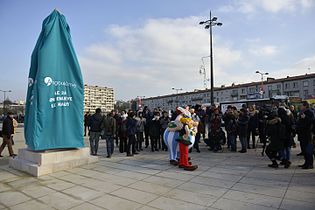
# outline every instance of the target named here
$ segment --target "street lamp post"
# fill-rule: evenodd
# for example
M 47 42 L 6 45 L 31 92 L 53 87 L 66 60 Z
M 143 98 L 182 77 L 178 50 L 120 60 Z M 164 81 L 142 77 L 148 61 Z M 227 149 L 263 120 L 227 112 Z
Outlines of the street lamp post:
M 171 87 L 173 88 L 171 89 L 176 91 L 176 94 L 178 94 L 178 92 L 184 90 L 181 88 L 177 88 Z
M 263 86 L 263 82 L 264 76 L 269 75 L 269 73 L 268 72 L 264 72 L 256 71 L 255 73 L 262 75 L 261 76 L 261 86 L 260 90 L 261 98 L 263 98 L 264 91 Z
M 3 98 L 3 114 L 5 114 L 5 102 L 6 95 L 7 91 L 8 93 L 13 91 L 9 90 L 0 90 L 1 93 L 2 91 L 4 95 Z
M 211 9 L 210 12 L 210 16 L 209 20 L 203 21 L 202 21 L 198 24 L 203 25 L 205 24 L 205 29 L 209 29 L 210 37 L 210 44 L 209 48 L 210 52 L 210 80 L 211 98 L 211 103 L 213 106 L 214 102 L 214 88 L 213 63 L 213 59 L 212 38 L 212 27 L 217 25 L 218 26 L 222 26 L 222 24 L 221 22 L 217 22 L 217 17 L 212 17 L 211 14 Z

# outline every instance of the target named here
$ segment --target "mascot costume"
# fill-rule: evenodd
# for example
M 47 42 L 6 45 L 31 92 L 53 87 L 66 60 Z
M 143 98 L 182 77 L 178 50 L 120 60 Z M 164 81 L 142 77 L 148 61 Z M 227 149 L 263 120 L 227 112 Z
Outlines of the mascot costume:
M 174 121 L 170 122 L 167 128 L 164 133 L 164 139 L 165 143 L 168 147 L 170 164 L 177 166 L 178 164 L 180 168 L 184 168 L 186 170 L 194 170 L 198 168 L 198 166 L 192 166 L 190 162 L 188 162 L 188 149 L 192 147 L 194 143 L 195 139 L 195 134 L 194 130 L 198 126 L 190 119 L 191 115 L 189 111 L 179 106 L 176 111 L 178 115 Z M 180 159 L 180 165 L 178 162 L 178 157 L 179 147 L 183 148 L 181 154 L 180 152 L 180 157 L 183 157 L 183 159 Z M 182 139 L 186 143 L 191 142 L 188 144 L 182 145 Z M 187 152 L 186 150 L 187 147 Z

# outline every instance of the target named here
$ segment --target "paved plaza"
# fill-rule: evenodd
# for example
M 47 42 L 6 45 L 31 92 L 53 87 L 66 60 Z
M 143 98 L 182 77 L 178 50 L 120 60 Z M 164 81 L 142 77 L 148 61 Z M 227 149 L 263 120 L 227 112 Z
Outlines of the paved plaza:
M 303 158 L 297 157 L 298 149 L 293 150 L 292 160 L 293 164 L 289 169 L 272 169 L 267 167 L 268 159 L 261 156 L 261 149 L 251 150 L 247 154 L 231 153 L 226 150 L 221 153 L 215 153 L 208 151 L 205 145 L 201 142 L 201 153 L 191 152 L 192 163 L 200 165 L 198 169 L 192 172 L 185 171 L 170 165 L 168 161 L 168 153 L 163 151 L 152 153 L 149 148 L 134 157 L 126 157 L 125 154 L 120 154 L 115 147 L 115 153 L 111 159 L 106 158 L 105 140 L 100 142 L 99 162 L 77 168 L 35 178 L 21 172 L 8 168 L 8 157 L 0 159 L 0 209 L 74 209 L 78 210 L 99 209 L 121 210 L 128 209 L 139 209 L 143 210 L 158 209 L 187 209 L 191 210 L 204 209 L 212 210 L 217 209 L 238 209 L 247 210 L 290 209 L 294 210 L 315 209 L 315 170 L 302 170 L 296 166 L 303 163 Z M 15 138 L 15 144 L 14 149 L 25 147 L 23 137 L 23 128 L 19 128 Z M 7 150 L 2 154 L 7 156 Z

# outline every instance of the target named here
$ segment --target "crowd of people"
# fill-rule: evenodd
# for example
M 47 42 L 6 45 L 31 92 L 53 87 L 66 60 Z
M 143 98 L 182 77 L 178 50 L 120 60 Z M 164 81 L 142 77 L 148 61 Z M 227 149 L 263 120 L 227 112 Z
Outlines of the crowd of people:
M 196 152 L 200 152 L 199 144 L 202 138 L 210 151 L 218 152 L 223 150 L 223 145 L 227 145 L 227 149 L 231 152 L 237 151 L 237 139 L 239 139 L 241 149 L 238 152 L 245 153 L 250 149 L 256 149 L 258 139 L 263 148 L 262 154 L 266 154 L 272 162 L 268 167 L 278 168 L 280 163 L 285 168 L 289 168 L 291 164 L 291 147 L 297 146 L 293 138 L 297 135 L 301 149 L 301 153 L 297 155 L 303 155 L 305 160 L 304 164 L 299 166 L 305 169 L 309 169 L 313 168 L 313 157 L 314 149 L 313 145 L 315 130 L 315 118 L 314 111 L 310 106 L 307 101 L 304 101 L 298 114 L 293 106 L 288 107 L 284 104 L 274 104 L 270 107 L 264 105 L 260 107 L 253 105 L 248 107 L 244 106 L 238 110 L 235 106 L 228 106 L 224 114 L 217 106 L 203 107 L 199 105 L 185 107 L 191 114 L 193 121 L 198 122 L 198 128 L 193 147 Z M 97 109 L 94 115 L 85 114 L 85 136 L 89 131 L 91 152 L 92 155 L 97 155 L 99 138 L 106 139 L 107 151 L 107 157 L 110 158 L 113 154 L 115 143 L 118 148 L 120 153 L 124 153 L 128 156 L 136 155 L 144 149 L 150 147 L 152 152 L 168 150 L 163 138 L 163 134 L 169 123 L 176 118 L 176 110 L 170 112 L 157 108 L 151 111 L 147 106 L 143 109 L 136 112 L 129 110 L 120 112 L 112 111 L 105 116 L 102 116 L 101 109 Z

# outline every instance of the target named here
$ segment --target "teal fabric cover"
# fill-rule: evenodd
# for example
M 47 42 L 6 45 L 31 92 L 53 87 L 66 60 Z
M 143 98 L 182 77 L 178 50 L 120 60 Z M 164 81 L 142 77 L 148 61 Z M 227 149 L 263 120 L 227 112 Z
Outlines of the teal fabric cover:
M 84 85 L 80 68 L 71 40 L 70 31 L 69 27 L 64 16 L 60 14 L 56 9 L 43 21 L 42 29 L 31 58 L 31 65 L 29 75 L 24 125 L 25 127 L 24 131 L 27 147 L 32 150 L 43 150 L 63 148 L 79 148 L 84 146 L 83 131 Z

